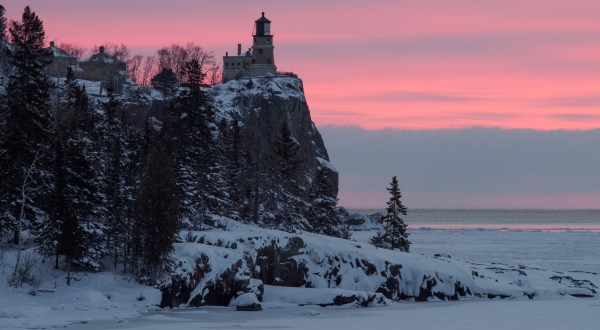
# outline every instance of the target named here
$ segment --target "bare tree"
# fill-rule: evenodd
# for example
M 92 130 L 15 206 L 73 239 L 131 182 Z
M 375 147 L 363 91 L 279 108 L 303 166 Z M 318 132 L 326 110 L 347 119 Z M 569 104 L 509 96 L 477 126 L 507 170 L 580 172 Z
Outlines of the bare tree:
M 42 188 L 42 186 L 31 186 L 35 182 L 34 177 L 36 171 L 36 167 L 37 163 L 44 155 L 42 150 L 38 150 L 35 155 L 34 159 L 28 168 L 24 168 L 24 176 L 22 184 L 20 189 L 21 197 L 20 204 L 21 204 L 19 216 L 17 224 L 17 235 L 20 235 L 23 225 L 23 219 L 26 207 L 27 202 L 29 198 L 30 194 Z M 19 237 L 18 242 L 18 247 L 14 273 L 15 271 L 14 277 L 18 271 L 20 267 L 22 245 L 22 241 Z
M 186 79 L 183 67 L 187 61 L 197 60 L 200 65 L 201 71 L 206 74 L 212 66 L 216 65 L 214 53 L 205 51 L 202 47 L 191 42 L 190 42 L 183 46 L 176 44 L 161 48 L 157 51 L 159 66 L 158 71 L 168 68 L 175 72 L 180 83 L 181 83 Z M 207 78 L 206 84 L 211 80 Z
M 218 84 L 222 82 L 222 71 L 220 65 L 216 64 L 213 64 L 208 70 L 208 75 L 207 73 L 208 82 L 206 82 L 210 85 L 214 85 Z
M 121 61 L 126 62 L 130 59 L 130 51 L 126 45 L 125 44 L 121 44 L 119 45 L 115 45 L 113 49 L 111 54 Z
M 144 58 L 142 55 L 134 55 L 127 63 L 127 67 L 129 74 L 130 78 L 135 82 L 139 84 L 140 82 L 140 77 L 141 69 Z
M 110 54 L 108 55 L 115 56 L 119 61 L 127 62 L 130 58 L 130 51 L 126 45 L 122 44 L 118 45 L 113 43 L 105 43 L 101 45 L 94 45 L 91 50 L 92 54 L 98 53 L 101 46 L 103 46 L 105 53 Z
M 147 56 L 144 61 L 141 72 L 141 78 L 139 84 L 143 86 L 149 86 L 151 78 L 152 78 L 157 70 L 156 67 L 156 58 L 153 56 Z
M 79 62 L 87 51 L 86 48 L 78 44 L 66 43 L 60 43 L 58 47 L 59 48 L 76 57 Z

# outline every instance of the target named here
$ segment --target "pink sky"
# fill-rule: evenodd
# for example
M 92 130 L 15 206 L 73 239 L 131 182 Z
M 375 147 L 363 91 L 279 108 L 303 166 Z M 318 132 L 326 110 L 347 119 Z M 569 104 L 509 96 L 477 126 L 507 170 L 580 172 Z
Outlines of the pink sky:
M 435 154 L 441 141 L 427 139 L 434 130 L 481 126 L 508 129 L 523 128 L 546 131 L 600 129 L 600 0 L 337 0 L 270 1 L 124 0 L 82 1 L 68 0 L 0 0 L 6 6 L 8 18 L 19 18 L 26 3 L 45 21 L 48 41 L 76 43 L 87 47 L 108 42 L 128 45 L 133 54 L 149 55 L 162 46 L 193 42 L 213 51 L 219 60 L 227 51 L 234 53 L 238 42 L 249 48 L 254 21 L 263 10 L 271 21 L 275 47 L 275 62 L 279 70 L 296 72 L 303 80 L 313 120 L 324 132 L 327 126 L 358 126 L 371 132 L 353 131 L 338 142 L 336 138 L 344 129 L 331 130 L 325 141 L 334 162 L 340 171 L 340 197 L 342 205 L 354 207 L 383 207 L 387 194 L 384 189 L 392 175 L 398 175 L 410 207 L 597 208 L 600 188 L 597 178 L 598 158 L 590 158 L 581 171 L 581 162 L 599 142 L 581 138 L 589 148 L 573 153 L 564 165 L 545 170 L 550 165 L 531 152 L 512 154 L 519 143 L 538 141 L 536 136 L 497 150 L 511 160 L 523 159 L 539 165 L 542 174 L 535 180 L 520 180 L 518 175 L 536 176 L 537 168 L 525 173 L 507 172 L 498 184 L 505 183 L 512 188 L 501 192 L 495 185 L 467 187 L 505 170 L 503 162 L 489 163 L 489 173 L 461 181 L 463 192 L 454 195 L 456 185 L 449 187 L 451 193 L 444 192 L 439 182 L 424 183 L 414 179 L 432 176 L 426 170 L 428 162 L 446 162 L 448 158 L 422 158 L 424 162 L 398 168 L 405 158 L 391 159 L 384 168 L 373 166 L 371 159 L 385 158 L 386 151 L 372 155 L 370 159 L 361 159 L 374 145 L 358 150 L 355 144 L 345 151 L 348 141 L 375 135 L 383 128 L 426 131 L 415 139 L 424 143 L 424 148 L 416 152 L 422 155 Z M 563 149 L 553 149 L 554 143 L 566 139 L 558 131 L 556 140 L 539 140 L 549 155 L 567 154 L 582 144 L 574 142 Z M 466 161 L 453 172 L 440 165 L 439 180 L 478 170 Z M 456 144 L 450 155 L 460 155 L 462 144 Z M 412 142 L 398 139 L 388 146 L 392 151 L 395 144 Z M 512 130 L 497 140 L 516 135 Z M 565 182 L 578 182 L 567 189 Z
M 108 41 L 127 44 L 134 53 L 148 54 L 164 45 L 192 41 L 214 51 L 219 58 L 227 51 L 234 52 L 239 41 L 248 48 L 254 20 L 264 11 L 272 21 L 272 31 L 275 35 L 276 63 L 280 70 L 297 72 L 303 79 L 313 118 L 317 125 L 357 125 L 370 129 L 389 127 L 408 129 L 460 128 L 475 126 L 490 126 L 506 128 L 563 129 L 588 129 L 600 127 L 600 5 L 597 0 L 499 0 L 477 1 L 468 0 L 372 1 L 337 0 L 331 1 L 215 1 L 211 2 L 150 0 L 104 1 L 31 0 L 4 2 L 9 19 L 19 17 L 26 2 L 44 20 L 49 40 L 77 43 L 88 47 Z

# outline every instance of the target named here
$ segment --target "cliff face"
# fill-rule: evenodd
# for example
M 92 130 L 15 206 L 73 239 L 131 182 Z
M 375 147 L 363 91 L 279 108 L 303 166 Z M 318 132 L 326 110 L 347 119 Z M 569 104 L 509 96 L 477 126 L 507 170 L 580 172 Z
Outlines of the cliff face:
M 253 151 L 258 171 L 264 175 L 263 181 L 271 179 L 284 165 L 281 155 L 282 131 L 284 125 L 288 128 L 296 151 L 289 161 L 292 169 L 287 172 L 287 183 L 283 188 L 284 200 L 290 201 L 294 200 L 308 202 L 318 171 L 322 169 L 327 177 L 327 190 L 334 198 L 338 194 L 338 172 L 329 162 L 328 154 L 320 134 L 311 119 L 301 80 L 297 78 L 281 76 L 236 80 L 211 87 L 207 92 L 214 102 L 217 123 L 226 120 L 230 122 L 237 117 L 243 129 L 245 142 L 250 144 L 247 148 Z M 278 205 L 272 205 L 276 210 Z M 268 191 L 273 187 L 267 187 Z

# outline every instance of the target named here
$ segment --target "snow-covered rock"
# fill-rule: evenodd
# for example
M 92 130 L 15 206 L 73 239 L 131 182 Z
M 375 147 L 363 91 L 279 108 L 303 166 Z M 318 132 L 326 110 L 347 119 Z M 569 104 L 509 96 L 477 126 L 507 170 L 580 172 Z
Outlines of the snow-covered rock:
M 361 243 L 309 233 L 292 234 L 274 230 L 262 229 L 231 221 L 227 231 L 217 230 L 195 232 L 196 242 L 175 244 L 176 256 L 179 266 L 176 271 L 177 278 L 185 280 L 191 293 L 189 300 L 177 302 L 193 305 L 227 305 L 235 298 L 247 292 L 260 292 L 265 303 L 269 303 L 269 289 L 274 286 L 319 289 L 314 291 L 306 290 L 304 299 L 298 300 L 299 304 L 314 303 L 319 305 L 353 303 L 364 306 L 373 303 L 383 303 L 385 299 L 398 300 L 450 300 L 484 298 L 532 298 L 540 296 L 572 295 L 577 297 L 596 296 L 598 276 L 580 273 L 561 273 L 523 266 L 514 267 L 501 264 L 475 264 L 443 257 L 430 257 L 377 248 L 367 243 Z M 323 290 L 345 290 L 346 294 L 335 300 L 336 294 L 328 294 L 329 302 L 317 299 L 306 299 L 313 293 L 322 297 Z M 250 284 L 253 280 L 260 281 L 260 290 Z
M 238 298 L 233 299 L 230 305 L 236 307 L 236 310 L 241 311 L 258 311 L 263 309 L 258 299 L 254 293 L 244 293 L 237 297 Z

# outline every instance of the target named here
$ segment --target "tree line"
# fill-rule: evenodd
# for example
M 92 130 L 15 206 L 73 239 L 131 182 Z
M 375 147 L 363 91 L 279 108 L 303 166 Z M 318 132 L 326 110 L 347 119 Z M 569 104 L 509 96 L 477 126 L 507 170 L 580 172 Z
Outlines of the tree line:
M 136 275 L 142 281 L 155 284 L 170 265 L 170 254 L 181 230 L 197 230 L 221 224 L 214 220 L 220 216 L 286 230 L 305 230 L 341 237 L 349 235 L 341 223 L 347 213 L 339 207 L 324 167 L 319 169 L 308 200 L 297 197 L 301 189 L 296 180 L 302 159 L 299 143 L 284 122 L 274 149 L 274 168 L 265 168 L 258 151 L 256 132 L 247 129 L 237 117 L 216 123 L 214 106 L 203 89 L 211 72 L 212 55 L 194 45 L 165 47 L 158 57 L 160 70 L 150 78 L 152 84 L 171 96 L 160 117 L 148 116 L 142 125 L 132 125 L 123 107 L 126 100 L 109 90 L 107 98 L 92 99 L 70 70 L 60 84 L 52 84 L 44 72 L 50 56 L 46 48 L 43 21 L 27 6 L 20 20 L 6 24 L 4 8 L 0 5 L 0 128 L 0 237 L 7 238 L 21 251 L 25 232 L 34 241 L 40 254 L 53 258 L 55 267 L 66 266 L 69 272 L 73 265 L 97 270 L 111 266 Z M 116 47 L 113 53 L 121 52 L 126 59 L 126 47 Z
M 210 85 L 220 83 L 222 69 L 216 60 L 213 52 L 204 50 L 202 47 L 192 42 L 187 43 L 184 45 L 174 44 L 163 47 L 157 50 L 155 55 L 149 55 L 145 56 L 137 54 L 131 54 L 131 50 L 124 44 L 118 44 L 107 42 L 100 45 L 95 45 L 88 50 L 83 46 L 77 44 L 65 42 L 60 42 L 57 47 L 76 57 L 79 61 L 83 60 L 85 56 L 98 53 L 100 46 L 104 47 L 106 53 L 127 64 L 127 69 L 130 79 L 139 86 L 150 86 L 152 77 L 165 69 L 172 70 L 177 78 L 177 84 L 185 83 L 185 71 L 181 70 L 185 63 L 193 59 L 197 60 L 206 73 L 203 83 Z

